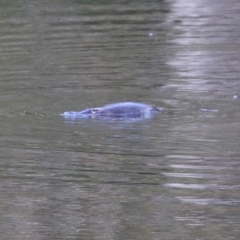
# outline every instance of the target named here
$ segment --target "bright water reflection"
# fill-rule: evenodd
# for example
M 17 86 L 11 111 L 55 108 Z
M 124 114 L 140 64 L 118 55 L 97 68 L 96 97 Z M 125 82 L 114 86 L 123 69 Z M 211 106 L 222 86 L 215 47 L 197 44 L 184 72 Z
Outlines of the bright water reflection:
M 0 187 L 1 191 L 0 200 L 0 239 L 174 239 L 240 239 L 239 151 L 240 135 L 239 97 L 239 78 L 239 5 L 237 1 L 174 1 L 151 2 L 142 0 L 125 3 L 62 1 L 10 1 L 0 4 L 0 51 L 1 55 L 0 74 L 0 96 L 1 100 L 0 119 L 0 156 L 1 162 Z M 107 121 L 96 119 L 82 119 L 78 121 L 66 121 L 58 114 L 72 110 L 79 111 L 86 108 L 119 101 L 136 101 L 150 103 L 166 109 L 166 111 L 152 118 L 138 121 Z M 201 109 L 214 110 L 219 111 L 202 111 Z

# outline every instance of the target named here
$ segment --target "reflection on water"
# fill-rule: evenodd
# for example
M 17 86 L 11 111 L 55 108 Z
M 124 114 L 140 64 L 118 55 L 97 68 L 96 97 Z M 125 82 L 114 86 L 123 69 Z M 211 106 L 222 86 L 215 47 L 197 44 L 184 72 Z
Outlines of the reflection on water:
M 239 153 L 239 60 L 239 3 L 235 0 L 222 2 L 216 1 L 176 1 L 150 2 L 144 1 L 122 3 L 47 1 L 42 2 L 20 1 L 1 3 L 0 13 L 0 51 L 1 55 L 0 74 L 0 96 L 1 100 L 0 117 L 0 152 L 1 166 L 0 227 L 1 239 L 195 239 L 239 239 L 240 234 Z M 99 106 L 118 101 L 132 101 L 147 102 L 167 109 L 152 118 L 135 121 L 110 121 L 95 119 L 82 119 L 78 121 L 66 121 L 58 114 L 71 109 L 78 111 L 93 106 Z

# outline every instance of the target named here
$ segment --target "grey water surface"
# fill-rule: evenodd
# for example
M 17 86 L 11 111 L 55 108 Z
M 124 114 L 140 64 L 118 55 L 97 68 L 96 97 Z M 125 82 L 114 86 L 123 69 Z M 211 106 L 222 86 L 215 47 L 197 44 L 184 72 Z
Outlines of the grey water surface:
M 105 239 L 156 239 L 213 240 L 240 239 L 240 66 L 240 5 L 237 0 L 221 1 L 196 0 L 136 1 L 49 1 L 16 0 L 0 2 L 0 216 L 0 240 Z M 162 107 L 166 110 L 148 119 L 126 121 L 97 119 L 64 119 L 60 114 L 66 111 L 80 111 L 87 108 L 123 101 L 142 102 Z

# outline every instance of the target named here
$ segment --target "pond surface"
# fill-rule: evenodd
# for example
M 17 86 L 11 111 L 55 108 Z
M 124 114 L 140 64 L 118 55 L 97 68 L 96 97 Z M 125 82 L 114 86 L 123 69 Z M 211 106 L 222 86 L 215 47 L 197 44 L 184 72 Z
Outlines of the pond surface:
M 0 98 L 1 102 L 0 115 L 0 172 L 0 232 L 1 240 L 80 239 L 162 239 L 190 239 L 240 239 L 240 80 L 240 5 L 237 0 L 221 1 L 196 0 L 191 2 L 186 0 L 146 1 L 44 1 L 3 1 L 0 5 Z M 60 114 L 66 111 L 79 111 L 89 107 L 98 107 L 111 102 L 134 101 L 157 105 L 167 110 L 151 118 L 135 121 L 88 119 L 64 119 Z

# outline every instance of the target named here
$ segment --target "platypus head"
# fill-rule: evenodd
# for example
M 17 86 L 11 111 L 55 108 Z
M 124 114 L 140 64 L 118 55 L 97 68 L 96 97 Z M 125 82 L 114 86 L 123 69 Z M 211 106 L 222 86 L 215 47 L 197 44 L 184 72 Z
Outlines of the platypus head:
M 89 116 L 90 117 L 95 115 L 98 114 L 101 108 L 88 108 L 84 110 L 80 112 L 79 111 L 79 115 L 85 116 Z

